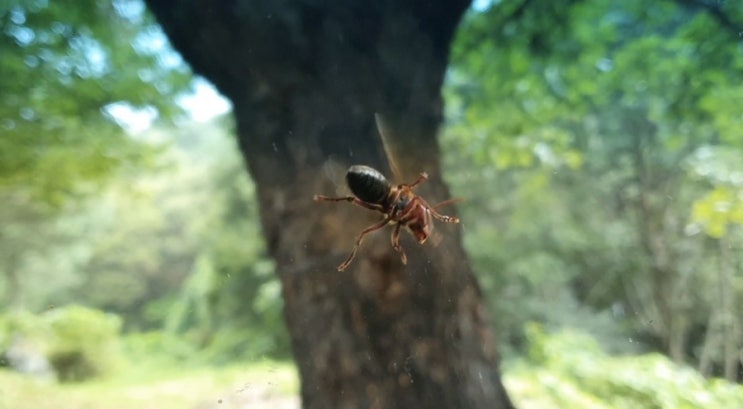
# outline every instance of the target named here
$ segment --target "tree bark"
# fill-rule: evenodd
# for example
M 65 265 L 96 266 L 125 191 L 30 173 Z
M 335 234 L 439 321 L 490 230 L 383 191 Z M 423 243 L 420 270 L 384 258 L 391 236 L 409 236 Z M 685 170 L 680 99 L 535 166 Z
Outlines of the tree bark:
M 390 244 L 387 230 L 367 237 L 348 271 L 336 272 L 337 265 L 346 257 L 361 229 L 381 219 L 381 215 L 346 204 L 314 203 L 313 194 L 348 194 L 343 181 L 347 166 L 358 163 L 389 170 L 374 123 L 374 112 L 381 112 L 388 123 L 404 181 L 410 182 L 423 170 L 432 177 L 417 192 L 432 202 L 448 198 L 448 190 L 441 178 L 436 132 L 442 117 L 441 85 L 447 64 L 450 40 L 468 1 L 326 1 L 183 1 L 174 6 L 164 0 L 147 1 L 175 47 L 196 72 L 210 79 L 233 103 L 240 146 L 257 187 L 263 231 L 283 287 L 285 315 L 300 376 L 304 408 L 512 408 L 501 382 L 495 345 L 487 324 L 481 295 L 461 244 L 461 231 L 454 226 L 437 225 L 440 244 L 420 246 L 406 234 L 401 241 L 408 254 L 408 266 L 403 266 Z

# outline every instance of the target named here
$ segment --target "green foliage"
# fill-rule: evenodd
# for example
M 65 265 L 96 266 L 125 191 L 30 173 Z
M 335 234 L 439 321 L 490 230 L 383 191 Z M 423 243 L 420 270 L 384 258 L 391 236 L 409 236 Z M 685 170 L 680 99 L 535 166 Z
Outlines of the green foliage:
M 155 371 L 159 368 L 181 368 L 203 364 L 203 360 L 199 360 L 198 348 L 178 334 L 162 331 L 150 331 L 148 332 L 137 332 L 125 334 L 122 340 L 122 349 L 129 366 Z
M 525 359 L 507 362 L 504 377 L 511 396 L 518 407 L 549 409 L 566 408 L 695 408 L 734 408 L 743 405 L 743 387 L 716 379 L 708 380 L 686 367 L 672 363 L 666 358 L 656 354 L 633 357 L 614 357 L 606 355 L 592 337 L 581 332 L 567 329 L 554 333 L 546 332 L 540 324 L 528 324 L 526 328 L 528 353 Z M 0 369 L 0 408 L 15 407 L 21 401 L 33 408 L 125 408 L 135 405 L 139 407 L 189 407 L 220 399 L 227 404 L 236 398 L 252 407 L 276 407 L 280 404 L 273 398 L 298 393 L 296 370 L 286 363 L 263 361 L 245 366 L 235 366 L 207 369 L 199 369 L 182 365 L 175 371 L 150 352 L 160 350 L 159 344 L 169 345 L 175 340 L 156 333 L 126 338 L 127 351 L 133 352 L 132 346 L 139 345 L 142 354 L 130 371 L 108 381 L 67 385 L 45 384 Z M 249 400 L 253 391 L 260 396 L 260 400 Z M 184 357 L 189 364 L 188 353 Z M 179 349 L 177 340 L 174 349 Z
M 121 0 L 113 1 L 87 0 L 64 5 L 53 2 L 35 0 L 15 3 L 0 9 L 0 48 L 4 51 L 0 66 L 0 133 L 0 186 L 21 185 L 39 199 L 58 205 L 78 190 L 81 182 L 99 183 L 125 163 L 141 162 L 147 150 L 125 135 L 109 112 L 115 104 L 125 104 L 159 113 L 166 119 L 178 111 L 172 97 L 186 89 L 190 78 L 184 65 L 177 59 L 163 57 L 163 50 L 151 47 L 162 36 L 151 18 L 145 13 L 143 3 L 137 0 Z
M 239 359 L 289 355 L 288 337 L 283 323 L 281 298 L 278 283 L 273 273 L 273 264 L 267 260 L 259 226 L 254 187 L 243 167 L 241 159 L 223 121 L 205 124 L 191 124 L 168 136 L 161 130 L 153 131 L 158 138 L 173 141 L 167 157 L 169 165 L 156 173 L 146 170 L 132 174 L 130 179 L 111 187 L 110 193 L 97 205 L 98 209 L 110 208 L 104 222 L 108 233 L 97 242 L 85 271 L 87 278 L 74 297 L 121 314 L 125 318 L 127 330 L 166 331 L 164 337 L 178 336 L 183 344 L 199 352 L 191 359 L 223 364 Z
M 566 330 L 550 335 L 538 324 L 528 324 L 526 332 L 529 345 L 529 367 L 522 367 L 514 372 L 533 380 L 533 385 L 542 385 L 542 392 L 551 399 L 555 407 L 588 408 L 646 408 L 650 409 L 675 408 L 699 409 L 704 408 L 730 408 L 743 406 L 743 387 L 719 380 L 708 380 L 690 368 L 672 363 L 668 358 L 657 354 L 644 355 L 637 357 L 611 357 L 606 355 L 596 341 L 584 333 Z
M 218 192 L 214 199 L 218 205 L 213 223 L 221 228 L 211 231 L 207 239 L 209 245 L 208 254 L 211 259 L 212 287 L 208 297 L 210 304 L 212 338 L 206 352 L 214 362 L 227 362 L 232 359 L 255 359 L 264 357 L 285 358 L 289 356 L 289 340 L 283 320 L 283 306 L 279 282 L 274 273 L 274 263 L 268 259 L 259 224 L 259 217 L 254 185 L 250 180 L 234 143 L 230 141 L 227 148 L 220 154 L 220 159 L 211 170 L 213 185 Z
M 160 153 L 157 168 L 144 168 L 119 174 L 98 197 L 92 197 L 77 209 L 36 221 L 35 236 L 28 234 L 27 224 L 2 232 L 18 239 L 6 255 L 24 254 L 23 244 L 30 246 L 43 236 L 38 250 L 19 259 L 15 270 L 21 278 L 14 293 L 22 295 L 24 305 L 37 311 L 50 304 L 59 305 L 75 302 L 112 312 L 122 317 L 126 332 L 144 331 L 143 337 L 126 341 L 134 360 L 144 360 L 151 351 L 154 359 L 164 362 L 207 362 L 223 364 L 242 359 L 255 359 L 267 356 L 285 357 L 289 355 L 289 341 L 283 322 L 280 286 L 273 273 L 273 264 L 267 259 L 260 231 L 254 190 L 224 122 L 216 121 L 204 124 L 184 124 L 177 132 L 158 128 L 141 136 L 149 140 L 157 140 L 168 149 Z
M 70 305 L 47 312 L 44 317 L 50 328 L 49 351 L 49 358 L 60 380 L 65 381 L 80 381 L 109 374 L 115 370 L 121 358 L 118 342 L 122 324 L 121 319 L 117 316 L 81 306 Z
M 26 343 L 33 345 L 35 349 L 49 360 L 59 380 L 66 382 L 86 380 L 109 375 L 120 367 L 122 356 L 119 347 L 119 338 L 122 322 L 119 317 L 102 311 L 76 305 L 68 306 L 52 309 L 40 314 L 33 314 L 26 312 L 9 313 L 0 316 L 0 351 L 5 351 L 14 339 L 21 339 Z
M 706 233 L 713 238 L 719 238 L 725 236 L 728 226 L 734 224 L 743 225 L 743 200 L 739 191 L 724 187 L 717 187 L 701 198 L 695 201 L 692 210 L 692 218 L 697 222 L 703 225 Z
M 13 314 L 8 313 L 0 315 L 0 351 L 7 351 L 15 336 L 20 335 L 27 339 L 32 340 L 41 350 L 45 345 L 45 339 L 48 334 L 48 324 L 39 316 L 26 311 L 19 311 Z
M 144 362 L 138 367 L 113 379 L 71 384 L 44 383 L 25 376 L 0 369 L 0 409 L 14 409 L 20 407 L 39 409 L 129 409 L 135 407 L 141 409 L 176 409 L 200 407 L 242 407 L 259 408 L 298 407 L 298 383 L 296 371 L 290 363 L 264 361 L 259 363 L 218 368 L 180 369 L 175 370 L 165 367 L 153 367 Z
M 180 111 L 173 98 L 186 90 L 192 78 L 184 64 L 170 51 L 156 44 L 164 38 L 140 0 L 88 0 L 66 4 L 41 0 L 5 2 L 0 7 L 0 47 L 3 51 L 0 67 L 0 199 L 3 204 L 0 214 L 0 266 L 2 297 L 15 308 L 39 309 L 50 299 L 69 301 L 58 296 L 81 284 L 76 270 L 86 263 L 91 252 L 90 245 L 100 231 L 94 218 L 78 217 L 88 212 L 101 216 L 83 200 L 98 193 L 104 183 L 131 165 L 151 166 L 158 150 L 155 145 L 136 140 L 125 133 L 113 112 L 124 106 L 148 111 L 164 120 L 174 118 Z M 46 282 L 45 286 L 31 286 L 31 281 Z
M 496 1 L 466 15 L 455 42 L 447 85 L 447 128 L 442 140 L 446 156 L 447 176 L 456 195 L 468 198 L 461 206 L 466 243 L 488 296 L 497 326 L 510 347 L 523 350 L 525 335 L 520 322 L 536 320 L 553 329 L 567 324 L 591 332 L 613 353 L 652 349 L 671 354 L 675 360 L 703 365 L 699 350 L 713 348 L 716 330 L 705 330 L 722 309 L 732 316 L 743 316 L 740 305 L 720 306 L 719 287 L 730 288 L 732 300 L 743 297 L 739 268 L 743 246 L 740 236 L 740 142 L 738 102 L 743 66 L 738 34 L 713 14 L 672 1 L 654 2 L 631 1 L 553 2 Z M 719 4 L 729 22 L 743 22 L 743 2 Z M 730 334 L 728 342 L 741 347 L 741 338 Z M 721 245 L 710 245 L 705 236 L 722 239 Z
M 720 239 L 727 235 L 730 228 L 743 226 L 743 172 L 740 158 L 743 153 L 739 147 L 720 146 L 720 147 L 706 147 L 697 151 L 688 161 L 688 166 L 692 175 L 700 179 L 710 188 L 705 194 L 694 201 L 692 208 L 691 219 L 709 236 L 716 239 Z

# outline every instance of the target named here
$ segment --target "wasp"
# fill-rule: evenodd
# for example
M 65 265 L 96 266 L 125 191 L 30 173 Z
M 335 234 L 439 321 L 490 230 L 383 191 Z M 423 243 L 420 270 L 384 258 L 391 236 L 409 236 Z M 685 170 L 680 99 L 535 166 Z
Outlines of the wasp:
M 428 175 L 423 171 L 413 183 L 407 184 L 392 185 L 382 173 L 371 167 L 364 165 L 352 165 L 346 173 L 346 183 L 354 196 L 332 197 L 320 195 L 313 196 L 316 202 L 324 201 L 337 202 L 346 201 L 367 209 L 380 212 L 384 215 L 383 219 L 361 231 L 350 254 L 344 262 L 338 266 L 338 271 L 343 271 L 348 267 L 354 258 L 358 249 L 366 235 L 382 228 L 389 224 L 395 225 L 391 238 L 392 247 L 399 254 L 403 264 L 407 264 L 407 258 L 404 250 L 399 243 L 400 230 L 403 226 L 411 233 L 420 244 L 424 244 L 433 231 L 433 218 L 448 223 L 459 223 L 459 218 L 451 216 L 443 215 L 437 212 L 439 208 L 462 200 L 458 198 L 450 199 L 430 206 L 422 197 L 414 193 L 414 189 L 427 180 Z M 377 115 L 377 125 L 384 143 L 385 137 L 380 117 Z M 387 151 L 388 159 L 392 162 L 389 151 Z M 397 166 L 391 165 L 394 173 Z

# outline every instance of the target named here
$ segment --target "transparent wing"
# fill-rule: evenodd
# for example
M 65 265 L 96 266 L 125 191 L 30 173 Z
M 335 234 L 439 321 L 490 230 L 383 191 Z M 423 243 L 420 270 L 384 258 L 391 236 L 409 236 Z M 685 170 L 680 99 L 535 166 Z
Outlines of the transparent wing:
M 385 121 L 382 115 L 378 113 L 375 113 L 375 119 L 378 131 L 380 135 L 389 166 L 393 174 L 393 183 L 402 183 L 402 174 L 397 163 L 397 156 L 393 148 L 395 146 L 393 140 L 391 140 L 391 130 Z

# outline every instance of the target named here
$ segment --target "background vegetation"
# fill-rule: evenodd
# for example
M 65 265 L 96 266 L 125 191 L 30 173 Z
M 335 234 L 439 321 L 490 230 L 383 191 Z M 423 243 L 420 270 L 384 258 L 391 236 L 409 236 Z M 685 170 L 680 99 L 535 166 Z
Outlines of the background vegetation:
M 505 360 L 506 383 L 516 402 L 524 407 L 710 408 L 743 406 L 743 351 L 743 213 L 743 56 L 737 23 L 743 25 L 743 3 L 721 2 L 718 14 L 676 1 L 598 1 L 584 2 L 538 2 L 540 7 L 522 7 L 522 1 L 477 2 L 460 27 L 446 86 L 445 175 L 455 194 L 468 199 L 460 205 L 467 247 L 484 289 Z M 195 123 L 182 108 L 194 80 L 138 0 L 80 1 L 63 7 L 40 0 L 0 6 L 0 348 L 3 366 L 16 365 L 18 356 L 44 358 L 36 373 L 56 378 L 43 384 L 0 367 L 0 408 L 15 407 L 21 399 L 35 408 L 68 402 L 70 407 L 88 407 L 100 395 L 111 405 L 129 404 L 136 388 L 155 388 L 142 401 L 167 401 L 167 383 L 181 392 L 209 377 L 222 380 L 198 390 L 199 400 L 174 402 L 183 408 L 221 395 L 236 397 L 235 385 L 281 384 L 273 393 L 289 394 L 297 387 L 290 368 L 266 360 L 289 360 L 289 343 L 282 323 L 280 288 L 263 247 L 253 189 L 230 135 L 232 123 L 225 117 Z M 153 122 L 146 132 L 133 132 L 131 117 Z M 256 366 L 263 376 L 236 370 L 237 362 Z M 51 399 L 29 404 L 43 394 Z

